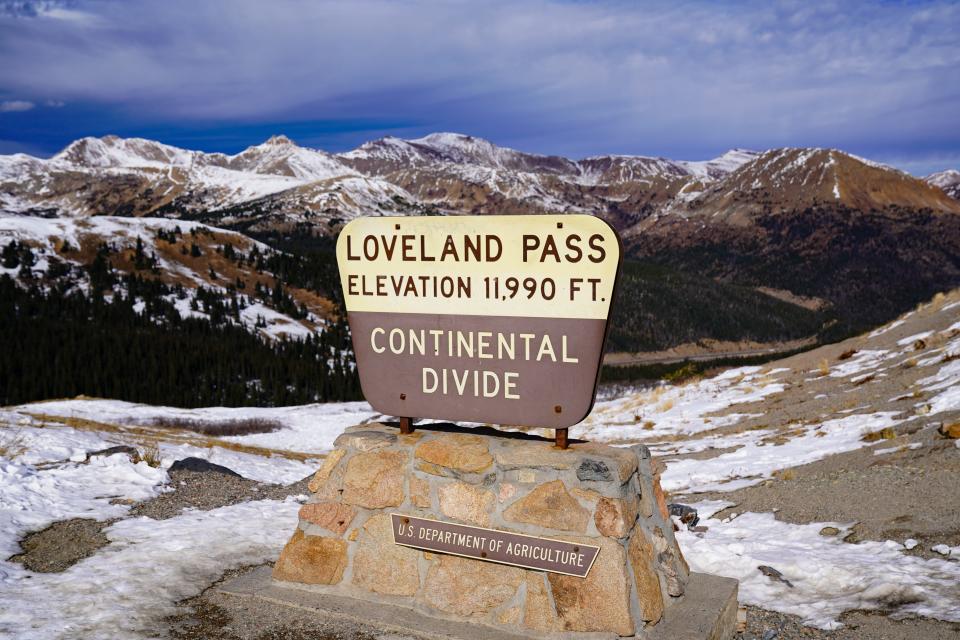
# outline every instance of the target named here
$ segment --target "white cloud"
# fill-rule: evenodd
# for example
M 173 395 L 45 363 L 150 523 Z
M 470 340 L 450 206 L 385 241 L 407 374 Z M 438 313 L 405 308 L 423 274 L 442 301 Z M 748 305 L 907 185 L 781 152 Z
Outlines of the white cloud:
M 19 112 L 31 110 L 35 106 L 33 102 L 21 100 L 14 100 L 10 101 L 4 101 L 0 102 L 0 113 L 7 112 Z

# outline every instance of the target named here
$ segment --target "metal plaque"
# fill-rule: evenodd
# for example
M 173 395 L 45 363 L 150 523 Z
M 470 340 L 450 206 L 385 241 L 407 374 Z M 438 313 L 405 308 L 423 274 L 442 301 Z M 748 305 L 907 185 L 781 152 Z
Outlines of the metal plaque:
M 598 546 L 575 543 L 484 528 L 391 513 L 394 543 L 423 550 L 443 553 L 514 566 L 580 577 L 586 577 L 599 552 Z
M 619 237 L 606 222 L 589 215 L 386 217 L 356 219 L 344 227 L 337 242 L 337 256 L 361 385 L 369 403 L 383 414 L 562 429 L 580 422 L 592 409 L 621 253 Z

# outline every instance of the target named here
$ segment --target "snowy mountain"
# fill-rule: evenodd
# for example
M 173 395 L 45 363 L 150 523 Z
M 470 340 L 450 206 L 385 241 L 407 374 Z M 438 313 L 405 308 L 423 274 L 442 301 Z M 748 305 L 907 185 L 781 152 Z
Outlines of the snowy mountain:
M 924 180 L 931 185 L 941 189 L 953 199 L 960 200 L 960 171 L 951 169 L 929 175 Z
M 333 237 L 346 222 L 360 215 L 588 213 L 605 219 L 621 232 L 628 255 L 737 284 L 777 289 L 831 301 L 852 318 L 853 326 L 881 322 L 938 291 L 960 285 L 956 258 L 960 253 L 960 203 L 947 194 L 956 188 L 957 172 L 945 172 L 922 181 L 895 169 L 830 148 L 788 148 L 757 152 L 737 148 L 707 161 L 681 161 L 658 157 L 607 155 L 576 160 L 507 149 L 475 136 L 440 132 L 409 141 L 388 136 L 339 155 L 303 147 L 280 135 L 233 155 L 185 150 L 144 139 L 83 138 L 46 161 L 24 155 L 0 156 L 0 214 L 85 218 L 102 215 L 184 219 L 246 232 Z M 913 286 L 887 293 L 883 282 L 892 275 Z
M 159 215 L 181 217 L 205 215 L 248 205 L 275 196 L 278 202 L 288 203 L 288 221 L 307 219 L 323 222 L 332 217 L 348 218 L 382 207 L 391 210 L 393 199 L 409 199 L 409 195 L 388 182 L 363 176 L 331 154 L 301 147 L 281 135 L 234 155 L 189 151 L 145 139 L 123 139 L 113 136 L 77 140 L 47 161 L 23 155 L 0 156 L 0 211 L 11 213 L 70 216 L 105 215 Z M 292 204 L 280 194 L 310 187 L 295 195 Z
M 761 153 L 737 148 L 708 161 L 680 161 L 657 157 L 605 155 L 576 160 L 524 152 L 499 146 L 481 138 L 453 133 L 436 133 L 417 139 L 381 138 L 339 155 L 300 146 L 282 135 L 233 155 L 190 151 L 149 140 L 112 137 L 79 139 L 47 161 L 24 155 L 0 156 L 0 212 L 42 215 L 152 215 L 193 218 L 214 224 L 266 230 L 306 225 L 323 235 L 360 214 L 470 213 L 545 213 L 582 212 L 600 215 L 624 231 L 650 218 L 641 229 L 667 214 L 726 216 L 760 210 L 794 210 L 822 202 L 864 209 L 892 206 L 960 212 L 960 206 L 936 188 L 951 184 L 951 173 L 931 176 L 929 185 L 898 171 L 833 149 L 779 149 Z
M 701 197 L 689 203 L 689 211 L 711 215 L 742 215 L 764 210 L 785 211 L 801 209 L 821 203 L 844 206 L 864 211 L 882 209 L 890 206 L 958 213 L 960 209 L 941 192 L 922 181 L 898 170 L 833 149 L 798 149 L 788 148 L 768 151 L 743 164 L 703 192 Z
M 389 137 L 363 144 L 355 150 L 338 155 L 299 146 L 282 135 L 233 155 L 189 151 L 146 139 L 109 137 L 78 139 L 48 161 L 24 155 L 0 156 L 0 211 L 23 214 L 73 216 L 98 215 L 154 215 L 198 218 L 215 224 L 242 225 L 262 230 L 309 224 L 322 233 L 360 214 L 422 213 L 436 210 L 452 213 L 488 213 L 506 210 L 521 213 L 594 212 L 621 226 L 632 223 L 640 211 L 644 215 L 682 193 L 720 179 L 757 154 L 737 149 L 709 162 L 689 162 L 630 156 L 599 156 L 578 161 L 508 149 L 476 137 L 441 132 L 412 140 Z

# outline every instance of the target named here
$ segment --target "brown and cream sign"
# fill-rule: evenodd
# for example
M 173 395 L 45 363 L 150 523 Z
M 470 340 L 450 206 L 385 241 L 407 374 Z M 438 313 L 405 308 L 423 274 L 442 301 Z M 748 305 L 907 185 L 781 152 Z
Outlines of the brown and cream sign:
M 366 399 L 378 410 L 389 415 L 473 421 L 551 428 L 570 427 L 585 418 L 592 406 L 621 253 L 619 239 L 611 227 L 598 218 L 585 215 L 554 216 L 478 216 L 361 218 L 348 223 L 338 238 L 337 256 L 361 383 Z
M 515 566 L 581 577 L 586 577 L 599 551 L 599 547 L 484 528 L 439 521 L 391 513 L 394 543 L 419 549 L 444 553 Z

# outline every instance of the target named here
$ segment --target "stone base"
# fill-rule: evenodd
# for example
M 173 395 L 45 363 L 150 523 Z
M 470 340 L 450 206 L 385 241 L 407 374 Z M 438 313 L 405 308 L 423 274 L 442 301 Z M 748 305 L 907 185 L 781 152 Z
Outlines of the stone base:
M 225 596 L 228 605 L 234 602 L 245 611 L 254 610 L 258 615 L 275 618 L 262 609 L 272 607 L 294 610 L 315 619 L 319 625 L 353 625 L 411 637 L 420 640 L 510 640 L 546 636 L 529 632 L 513 633 L 480 625 L 440 619 L 403 606 L 384 604 L 372 606 L 368 601 L 318 592 L 312 587 L 274 581 L 269 568 L 261 567 L 218 585 L 215 590 Z M 735 636 L 737 605 L 737 580 L 691 572 L 687 587 L 687 597 L 668 610 L 660 623 L 639 637 L 649 640 L 729 640 Z M 615 638 L 615 634 L 585 634 L 553 633 L 549 638 Z M 232 606 L 227 606 L 227 613 L 231 612 Z
M 581 441 L 562 451 L 549 440 L 526 434 L 434 424 L 420 427 L 412 434 L 402 434 L 392 425 L 370 424 L 347 428 L 310 483 L 311 499 L 301 508 L 299 524 L 275 565 L 273 578 L 294 586 L 308 586 L 313 592 L 409 608 L 438 619 L 468 622 L 528 636 L 567 633 L 642 636 L 673 617 L 670 610 L 685 601 L 689 570 L 677 545 L 659 481 L 659 469 L 644 446 L 621 448 Z M 395 544 L 391 513 L 561 540 L 600 548 L 596 560 L 585 578 L 414 549 Z

